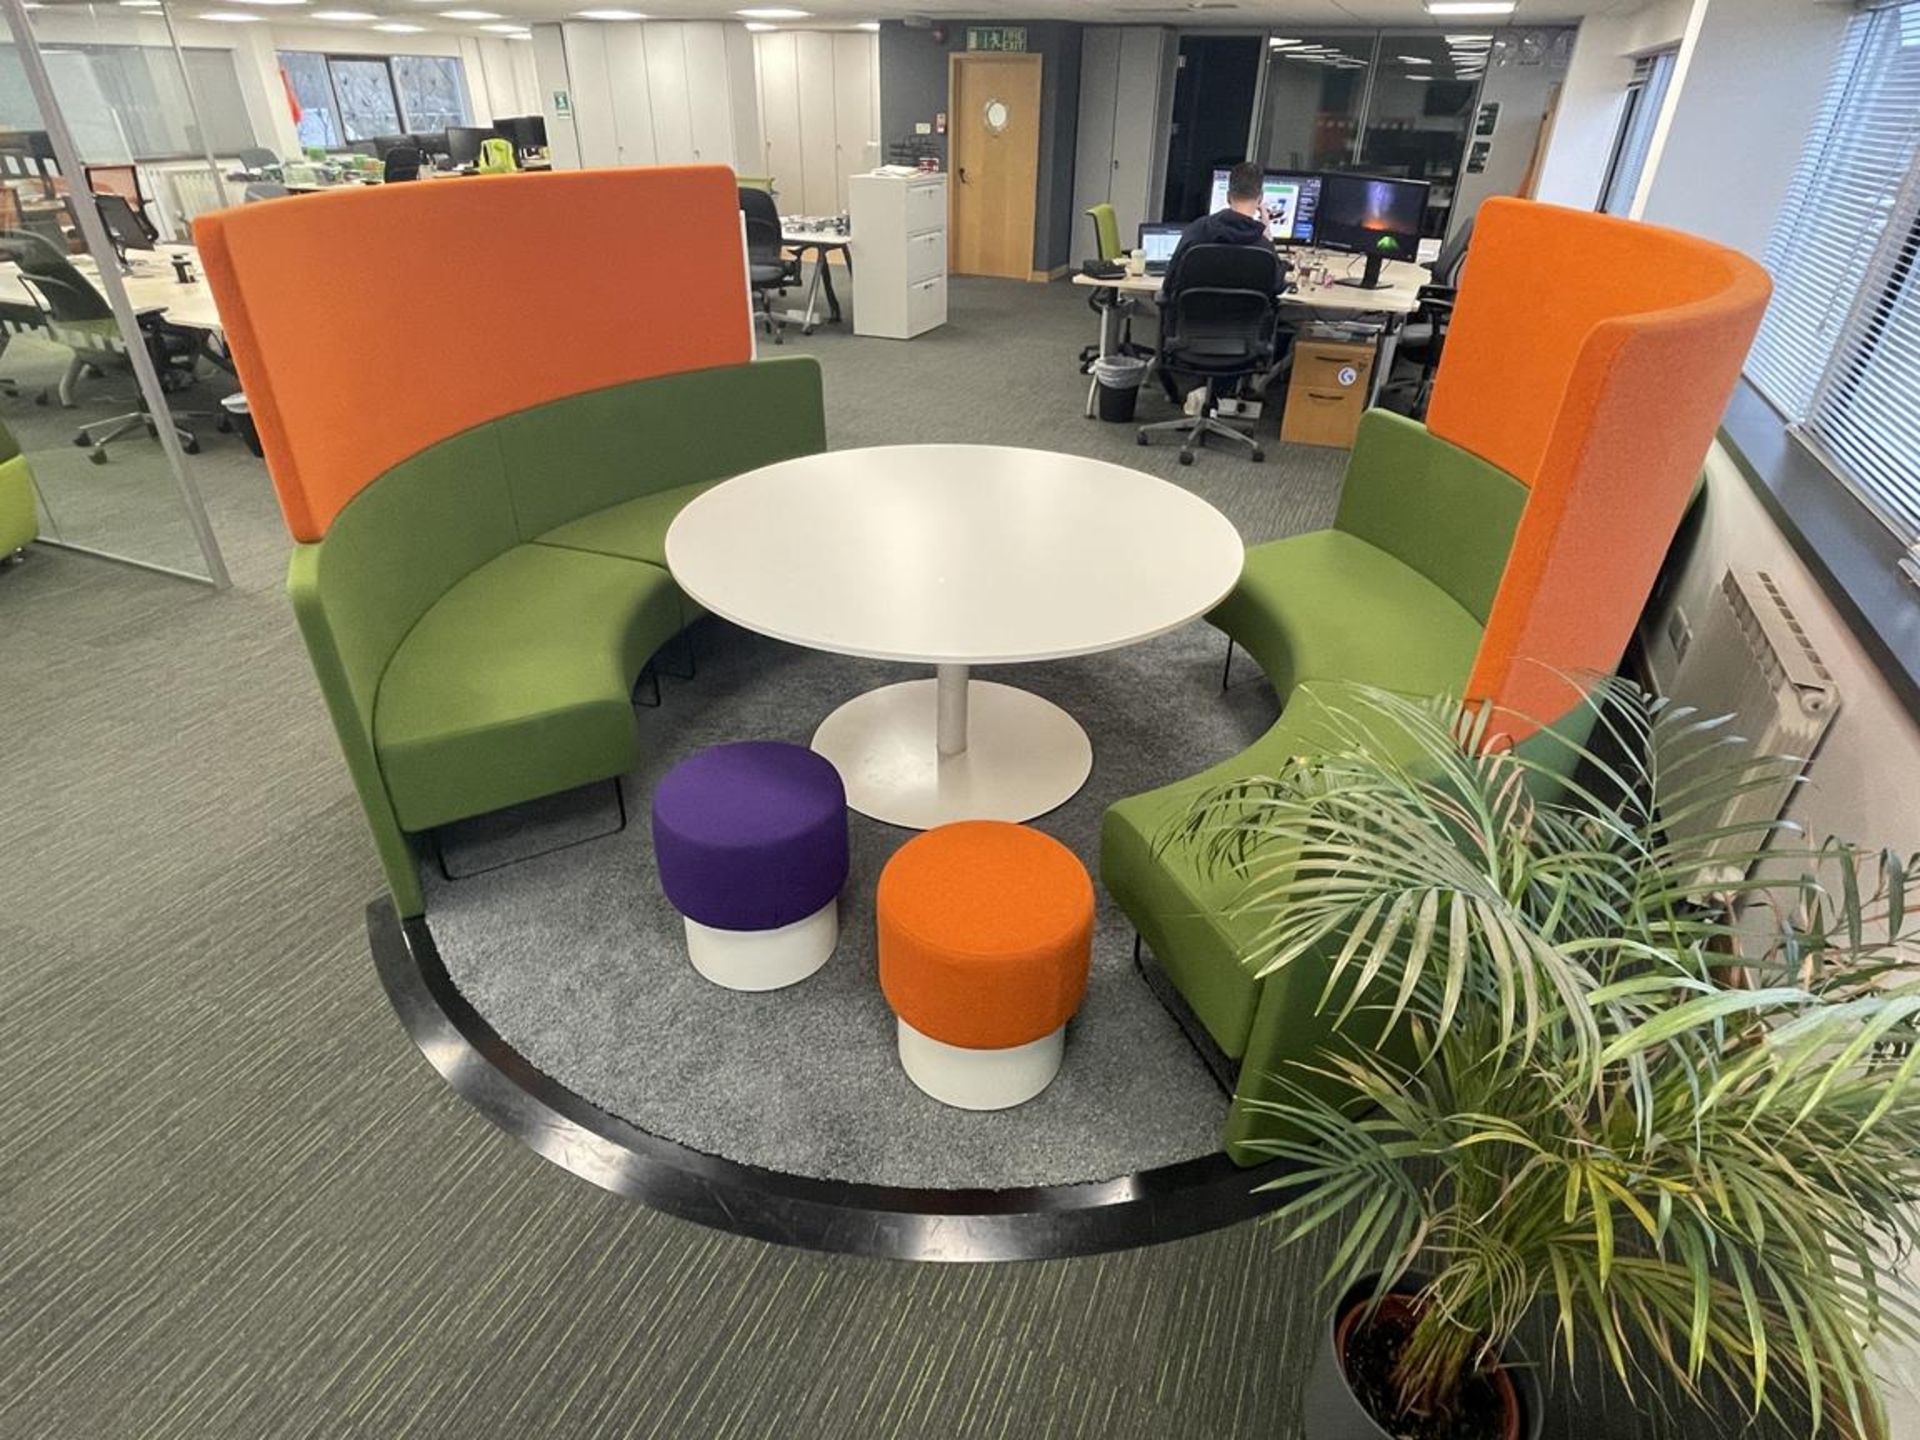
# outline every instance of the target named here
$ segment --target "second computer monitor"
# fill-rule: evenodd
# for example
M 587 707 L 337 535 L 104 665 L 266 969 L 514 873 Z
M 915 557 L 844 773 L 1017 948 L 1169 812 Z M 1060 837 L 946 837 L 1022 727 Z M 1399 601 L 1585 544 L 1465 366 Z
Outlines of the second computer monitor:
M 545 148 L 547 144 L 544 116 L 535 115 L 515 117 L 496 117 L 494 124 L 496 129 L 514 144 L 517 152 L 526 154 Z
M 491 138 L 499 138 L 499 131 L 489 127 L 449 126 L 446 132 L 447 150 L 452 164 L 457 167 L 477 164 L 483 142 Z
M 1315 240 L 1315 225 L 1321 177 L 1312 173 L 1268 170 L 1263 173 L 1263 211 L 1271 240 L 1280 245 L 1312 245 Z M 1230 169 L 1217 167 L 1212 174 L 1209 214 L 1227 207 Z
M 1269 170 L 1263 175 L 1263 211 L 1267 221 L 1270 238 L 1278 245 L 1310 246 L 1315 243 L 1322 179 L 1318 174 Z
M 1367 257 L 1364 276 L 1341 282 L 1363 288 L 1381 288 L 1381 267 L 1386 260 L 1415 262 L 1428 199 L 1428 182 L 1331 172 L 1322 178 L 1319 197 L 1316 241 L 1321 247 Z

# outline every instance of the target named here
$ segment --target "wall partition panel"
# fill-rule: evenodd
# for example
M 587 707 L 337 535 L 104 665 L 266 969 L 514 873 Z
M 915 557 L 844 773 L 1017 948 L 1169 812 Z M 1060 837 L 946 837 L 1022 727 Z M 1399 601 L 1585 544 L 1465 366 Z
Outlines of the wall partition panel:
M 1443 34 L 1388 32 L 1382 36 L 1362 132 L 1358 164 L 1366 172 L 1428 181 L 1431 189 L 1424 233 L 1435 238 L 1446 234 L 1473 121 L 1482 60 L 1470 49 L 1456 50 Z
M 213 407 L 237 386 L 213 358 L 212 330 L 170 323 L 157 303 L 176 282 L 158 239 L 135 237 L 123 264 L 91 196 L 110 192 L 157 216 L 148 160 L 190 161 L 196 148 L 204 165 L 207 125 L 165 14 L 131 27 L 122 7 L 66 6 L 28 13 L 21 0 L 0 0 L 12 39 L 13 66 L 0 73 L 0 108 L 17 127 L 0 138 L 0 177 L 13 223 L 0 233 L 0 300 L 8 326 L 0 365 L 0 417 L 15 436 L 36 478 L 43 540 L 223 587 L 228 577 L 184 448 L 200 446 L 201 406 Z M 233 437 L 221 436 L 243 465 L 244 484 L 266 480 Z M 142 153 L 155 145 L 194 147 L 163 157 Z M 207 443 L 216 439 L 213 413 L 205 415 Z M 143 286 L 138 312 L 128 290 Z M 141 51 L 130 65 L 119 49 Z
M 1268 167 L 1312 171 L 1351 168 L 1358 160 L 1363 115 L 1380 38 L 1376 32 L 1288 32 L 1270 36 L 1257 154 Z

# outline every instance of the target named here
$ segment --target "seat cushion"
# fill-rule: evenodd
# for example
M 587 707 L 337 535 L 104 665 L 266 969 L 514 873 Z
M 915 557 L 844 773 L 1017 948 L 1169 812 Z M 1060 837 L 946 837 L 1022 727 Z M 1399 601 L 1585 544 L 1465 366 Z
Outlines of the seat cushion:
M 1203 841 L 1181 838 L 1199 803 L 1233 782 L 1276 774 L 1291 757 L 1324 753 L 1347 744 L 1356 722 L 1345 718 L 1342 684 L 1310 681 L 1299 686 L 1281 719 L 1245 751 L 1197 775 L 1115 803 L 1103 818 L 1100 858 L 1102 882 L 1142 934 L 1158 962 L 1222 1051 L 1234 1060 L 1244 1056 L 1264 983 L 1254 975 L 1262 920 L 1242 908 L 1249 881 L 1226 864 L 1210 860 Z M 1414 749 L 1404 731 L 1368 725 L 1370 743 L 1410 758 Z M 1292 986 L 1315 984 L 1303 964 L 1276 978 Z M 1230 811 L 1208 810 L 1206 824 L 1222 825 L 1230 821 Z M 1270 866 L 1277 856 L 1264 854 L 1260 864 Z
M 665 536 L 674 519 L 686 504 L 717 484 L 717 480 L 666 489 L 604 508 L 539 535 L 538 543 L 642 561 L 665 568 Z
M 630 690 L 647 658 L 679 628 L 677 592 L 665 570 L 636 561 L 529 543 L 508 550 L 454 584 L 421 618 L 398 647 L 380 682 L 373 727 L 380 765 L 399 822 L 405 830 L 421 830 L 624 773 L 638 758 Z
M 772 741 L 747 741 L 708 747 L 680 762 L 656 786 L 651 814 L 655 853 L 663 892 L 681 914 L 703 926 L 732 931 L 767 931 L 800 922 L 834 901 L 849 872 L 849 832 L 844 784 L 831 761 L 804 746 Z
M 1441 587 L 1386 552 L 1343 531 L 1312 532 L 1249 548 L 1239 584 L 1208 618 L 1249 652 L 1277 689 L 1284 704 L 1295 687 L 1306 680 L 1349 681 L 1415 695 L 1459 693 L 1466 683 L 1481 637 L 1481 625 Z
M 1060 1029 L 1078 1009 L 1089 975 L 1094 903 L 1091 881 L 1081 861 L 1056 839 L 1028 827 L 1001 821 L 968 821 L 941 826 L 913 838 L 895 852 L 881 874 L 876 893 L 879 978 L 894 1014 L 923 1035 L 967 1049 L 1002 1049 L 1032 1043 Z

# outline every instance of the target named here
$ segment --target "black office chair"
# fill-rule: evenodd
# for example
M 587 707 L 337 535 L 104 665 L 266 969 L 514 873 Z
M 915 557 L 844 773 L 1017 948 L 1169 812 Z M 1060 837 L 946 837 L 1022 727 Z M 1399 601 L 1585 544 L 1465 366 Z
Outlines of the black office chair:
M 263 147 L 243 147 L 237 153 L 242 175 L 250 178 L 263 179 L 278 178 L 281 172 L 281 161 L 273 150 Z
M 70 362 L 57 388 L 61 407 L 72 408 L 78 383 L 86 373 L 133 376 L 133 366 L 107 300 L 70 261 L 36 236 L 15 234 L 0 236 L 0 256 L 15 262 L 24 285 L 39 303 L 49 338 L 71 350 Z M 138 315 L 142 339 L 165 389 L 173 392 L 192 384 L 204 339 L 197 332 L 169 325 L 157 314 Z M 135 429 L 155 434 L 155 423 L 136 387 L 136 410 L 80 426 L 73 443 L 88 449 L 93 463 L 107 463 L 106 444 Z M 197 436 L 178 422 L 173 426 L 182 448 L 190 454 L 199 452 Z
M 384 163 L 384 180 L 388 183 L 415 181 L 419 179 L 424 159 L 420 149 L 410 146 L 401 145 L 388 148 Z
M 764 190 L 740 186 L 738 193 L 740 208 L 744 214 L 750 285 L 758 312 L 756 318 L 766 325 L 776 344 L 783 344 L 783 322 L 773 309 L 773 298 L 790 286 L 799 286 L 802 278 L 800 261 L 788 256 L 782 240 L 782 226 L 777 206 L 771 194 Z
M 1279 297 L 1287 290 L 1289 268 L 1268 246 L 1196 245 L 1180 253 L 1160 295 L 1160 341 L 1154 362 L 1164 375 L 1182 375 L 1202 380 L 1206 391 L 1199 414 L 1139 427 L 1137 443 L 1147 446 L 1155 433 L 1176 433 L 1184 437 L 1179 462 L 1191 465 L 1196 448 L 1212 435 L 1246 445 L 1254 462 L 1263 461 L 1264 453 L 1255 436 L 1223 421 L 1213 413 L 1222 387 L 1234 386 L 1273 367 L 1280 345 Z
M 1419 290 L 1419 307 L 1400 332 L 1395 354 L 1395 368 L 1418 367 L 1417 375 L 1392 375 L 1380 391 L 1379 405 L 1416 419 L 1425 418 L 1473 232 L 1474 221 L 1470 218 L 1444 244 L 1431 270 L 1432 282 Z

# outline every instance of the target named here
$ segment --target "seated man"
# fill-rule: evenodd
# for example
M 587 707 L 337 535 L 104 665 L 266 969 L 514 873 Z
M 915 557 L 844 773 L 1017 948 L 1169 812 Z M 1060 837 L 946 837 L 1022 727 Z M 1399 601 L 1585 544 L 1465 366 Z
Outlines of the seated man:
M 1255 162 L 1243 162 L 1232 167 L 1229 176 L 1226 207 L 1192 222 L 1185 228 L 1169 265 L 1169 278 L 1177 272 L 1182 254 L 1196 244 L 1227 244 L 1262 245 L 1270 243 L 1267 217 L 1263 207 L 1263 168 Z
M 1171 259 L 1162 291 L 1163 297 L 1172 296 L 1182 285 L 1182 258 L 1198 245 L 1223 245 L 1272 246 L 1264 204 L 1264 173 L 1259 163 L 1241 162 L 1229 171 L 1226 207 L 1187 224 Z M 1198 389 L 1183 395 L 1178 378 L 1163 366 L 1159 370 L 1159 380 L 1170 401 L 1192 413 L 1203 391 Z M 1282 373 L 1290 362 L 1290 344 L 1279 347 L 1282 358 L 1274 373 Z M 1263 394 L 1271 375 L 1242 388 Z M 1282 292 L 1286 287 L 1287 266 L 1281 265 L 1276 272 Z

